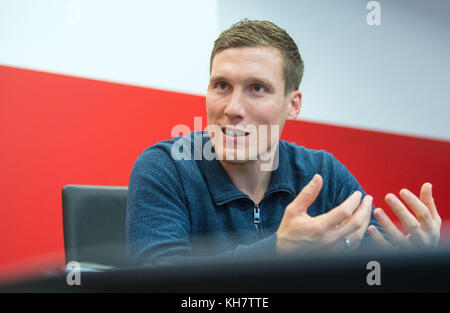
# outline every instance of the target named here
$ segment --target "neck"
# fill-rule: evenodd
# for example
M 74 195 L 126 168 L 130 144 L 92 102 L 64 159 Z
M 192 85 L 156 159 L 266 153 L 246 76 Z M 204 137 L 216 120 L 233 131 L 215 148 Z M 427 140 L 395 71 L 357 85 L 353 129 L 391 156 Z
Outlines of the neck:
M 257 204 L 262 200 L 267 189 L 269 185 L 272 172 L 270 171 L 262 171 L 261 168 L 260 163 L 256 161 L 251 161 L 243 163 L 232 163 L 221 160 L 221 164 L 229 176 L 234 185 L 241 191 L 246 194 Z

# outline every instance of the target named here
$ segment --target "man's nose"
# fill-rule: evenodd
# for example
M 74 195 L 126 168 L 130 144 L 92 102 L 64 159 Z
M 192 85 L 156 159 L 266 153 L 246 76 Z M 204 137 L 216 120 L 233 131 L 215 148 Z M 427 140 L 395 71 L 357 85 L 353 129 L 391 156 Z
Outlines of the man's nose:
M 230 100 L 226 107 L 224 112 L 227 117 L 231 119 L 242 118 L 245 116 L 245 109 L 243 103 L 242 91 L 236 90 L 232 92 Z

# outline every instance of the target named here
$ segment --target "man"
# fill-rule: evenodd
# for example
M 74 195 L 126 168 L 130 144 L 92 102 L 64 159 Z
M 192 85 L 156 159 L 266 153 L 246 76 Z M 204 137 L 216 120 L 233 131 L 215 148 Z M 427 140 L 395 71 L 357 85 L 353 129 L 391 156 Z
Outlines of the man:
M 330 154 L 324 151 L 313 151 L 279 139 L 286 120 L 294 120 L 300 112 L 302 95 L 298 89 L 303 73 L 303 62 L 294 41 L 285 31 L 271 22 L 243 20 L 222 33 L 215 42 L 210 61 L 210 80 L 206 97 L 207 131 L 193 133 L 161 142 L 149 148 L 140 155 L 133 168 L 130 179 L 127 218 L 128 253 L 131 263 L 158 264 L 192 260 L 201 260 L 216 256 L 229 256 L 233 257 L 298 253 L 321 250 L 332 251 L 351 251 L 368 244 L 371 240 L 379 246 L 390 248 L 394 246 L 434 246 L 438 244 L 441 221 L 433 201 L 430 183 L 423 184 L 419 198 L 404 189 L 399 194 L 414 215 L 392 194 L 386 195 L 387 202 L 401 220 L 409 234 L 405 237 L 380 209 L 373 209 L 371 196 L 367 195 L 352 174 Z M 383 230 L 391 240 L 384 239 Z

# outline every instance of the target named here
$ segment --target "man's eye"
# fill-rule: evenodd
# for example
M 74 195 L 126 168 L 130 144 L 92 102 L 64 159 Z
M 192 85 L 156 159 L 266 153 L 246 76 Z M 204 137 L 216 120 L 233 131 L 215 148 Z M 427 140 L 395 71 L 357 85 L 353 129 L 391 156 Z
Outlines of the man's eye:
M 216 87 L 222 90 L 225 90 L 228 86 L 229 85 L 225 82 L 218 82 L 216 85 Z
M 259 84 L 256 84 L 252 85 L 252 89 L 251 87 L 252 91 L 253 91 L 257 93 L 262 93 L 266 91 L 266 88 L 263 86 Z

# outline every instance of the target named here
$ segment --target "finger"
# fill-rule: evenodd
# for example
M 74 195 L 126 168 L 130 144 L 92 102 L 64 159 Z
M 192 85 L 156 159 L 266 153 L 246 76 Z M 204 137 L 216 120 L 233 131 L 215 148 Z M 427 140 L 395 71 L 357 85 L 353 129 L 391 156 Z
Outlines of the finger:
M 437 246 L 439 243 L 440 235 L 440 231 L 442 222 L 441 218 L 438 213 L 434 200 L 432 196 L 432 187 L 431 183 L 426 183 L 421 186 L 420 197 L 421 201 L 429 208 L 435 225 L 434 231 L 430 232 L 430 241 L 433 246 Z
M 358 246 L 365 232 L 370 221 L 370 217 L 371 213 L 373 199 L 370 195 L 366 195 L 355 213 L 348 222 L 343 225 L 335 230 L 334 235 L 338 241 L 340 238 L 349 237 L 349 239 L 353 239 L 353 243 L 352 246 Z M 358 240 L 359 234 L 360 238 Z
M 395 225 L 392 221 L 385 213 L 381 208 L 377 208 L 374 212 L 374 215 L 377 220 L 382 228 L 386 233 L 397 245 L 402 246 L 406 245 L 407 241 L 406 237 Z
M 432 187 L 431 183 L 426 183 L 422 185 L 420 193 L 420 200 L 427 206 L 431 213 L 433 219 L 436 220 L 440 220 L 440 217 L 437 211 L 434 200 L 432 196 Z
M 360 191 L 356 191 L 351 195 L 343 202 L 338 206 L 326 213 L 319 216 L 318 217 L 326 228 L 335 229 L 337 225 L 342 224 L 346 219 L 350 219 L 353 213 L 359 206 L 361 202 L 362 193 Z
M 394 248 L 384 237 L 374 225 L 370 225 L 368 228 L 368 232 L 374 243 L 380 248 L 387 250 L 394 249 Z
M 358 210 L 354 215 L 356 219 L 359 219 L 359 215 L 361 215 L 361 218 L 362 221 L 356 222 L 361 224 L 361 227 L 354 232 L 350 234 L 345 236 L 345 238 L 350 240 L 350 249 L 353 250 L 357 249 L 362 241 L 363 237 L 366 232 L 371 219 L 372 205 L 373 200 L 370 195 L 365 197 L 371 197 L 366 200 L 366 201 L 370 202 L 367 204 L 368 208 L 361 208 L 363 207 L 358 208 Z
M 420 224 L 414 216 L 396 196 L 392 194 L 388 194 L 385 199 L 388 204 L 400 220 L 402 224 L 406 229 L 412 236 L 416 241 L 424 243 L 426 242 L 425 235 L 421 229 Z
M 406 204 L 414 213 L 417 219 L 420 223 L 423 228 L 427 233 L 434 232 L 434 228 L 437 228 L 434 224 L 431 213 L 428 207 L 416 196 L 407 189 L 402 189 L 399 194 L 402 199 Z
M 288 208 L 296 213 L 306 213 L 307 209 L 311 206 L 319 194 L 323 184 L 323 178 L 318 174 L 316 174 L 311 181 L 307 184 L 293 201 L 289 204 Z

